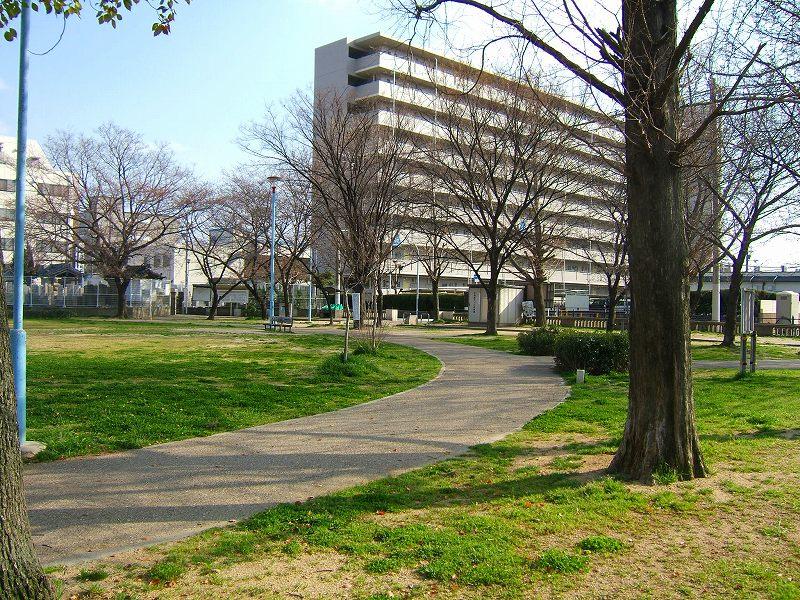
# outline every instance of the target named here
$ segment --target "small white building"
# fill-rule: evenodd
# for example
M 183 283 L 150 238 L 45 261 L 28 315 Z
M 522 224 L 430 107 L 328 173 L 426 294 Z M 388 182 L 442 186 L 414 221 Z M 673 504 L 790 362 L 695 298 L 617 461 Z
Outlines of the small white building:
M 779 324 L 796 323 L 800 323 L 800 295 L 796 292 L 784 291 L 776 294 L 776 322 Z
M 498 286 L 496 307 L 497 313 L 497 325 L 515 325 L 520 322 L 522 314 L 522 303 L 524 299 L 524 288 L 515 286 Z M 479 283 L 469 286 L 468 303 L 469 301 L 468 320 L 470 324 L 485 324 L 487 320 L 487 295 L 485 289 Z

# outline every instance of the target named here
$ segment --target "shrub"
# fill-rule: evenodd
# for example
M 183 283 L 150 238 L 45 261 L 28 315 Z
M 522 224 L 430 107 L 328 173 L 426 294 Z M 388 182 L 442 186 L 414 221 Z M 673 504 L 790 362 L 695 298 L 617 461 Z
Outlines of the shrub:
M 573 371 L 579 369 L 584 369 L 589 373 L 594 375 L 605 374 L 613 371 L 620 372 L 627 371 L 629 362 L 629 338 L 627 332 L 562 331 L 556 338 L 554 344 L 554 352 L 556 365 L 559 370 L 566 371 Z
M 582 571 L 586 568 L 588 561 L 586 557 L 574 554 L 558 549 L 549 549 L 544 551 L 535 563 L 536 568 L 543 571 L 559 573 L 574 573 Z
M 378 349 L 371 346 L 369 342 L 365 341 L 358 341 L 353 344 L 352 350 L 352 354 L 356 356 L 361 355 L 373 355 L 373 356 L 378 354 Z
M 382 305 L 383 309 L 395 309 L 413 312 L 416 308 L 416 293 L 401 293 L 399 294 L 384 294 L 382 297 Z M 466 306 L 464 293 L 440 292 L 439 296 L 440 310 L 445 311 L 457 310 L 462 312 Z M 433 308 L 433 295 L 429 293 L 420 293 L 419 298 L 419 307 L 420 311 L 431 312 Z
M 523 354 L 538 356 L 552 356 L 554 352 L 554 345 L 556 337 L 560 334 L 561 330 L 556 326 L 551 325 L 549 326 L 534 328 L 529 331 L 518 333 L 517 340 L 520 348 Z
M 341 382 L 365 375 L 367 369 L 360 355 L 351 353 L 347 361 L 343 361 L 343 354 L 339 353 L 325 357 L 317 366 L 317 379 L 326 381 Z
M 624 547 L 623 543 L 618 539 L 604 535 L 595 535 L 583 539 L 577 544 L 578 548 L 587 552 L 605 554 L 615 553 L 621 551 Z
M 95 582 L 103 580 L 107 578 L 109 574 L 106 570 L 100 568 L 92 570 L 81 569 L 79 573 L 76 577 L 76 581 L 87 582 Z
M 173 556 L 168 556 L 167 558 L 151 566 L 145 573 L 146 580 L 164 584 L 170 583 L 175 581 L 182 576 L 186 569 L 185 561 Z

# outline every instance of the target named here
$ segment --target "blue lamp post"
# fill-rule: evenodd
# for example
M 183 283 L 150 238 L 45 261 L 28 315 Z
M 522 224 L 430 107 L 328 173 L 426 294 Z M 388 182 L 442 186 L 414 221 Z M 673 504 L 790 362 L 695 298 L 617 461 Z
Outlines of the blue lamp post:
M 30 4 L 24 1 L 21 5 L 20 26 L 20 37 L 19 82 L 16 174 L 15 190 L 16 194 L 15 210 L 13 312 L 13 327 L 10 334 L 13 373 L 17 407 L 17 415 L 20 445 L 25 445 L 26 441 L 26 333 L 23 326 L 25 229 L 25 193 L 27 150 L 27 120 L 28 98 L 27 90 L 28 56 L 27 47 L 29 34 Z
M 280 178 L 279 176 L 270 176 L 268 179 L 271 185 L 271 201 L 270 240 L 270 278 L 269 301 L 269 312 L 270 322 L 274 321 L 275 315 L 274 307 L 275 301 L 275 245 L 276 214 L 277 198 L 276 185 Z

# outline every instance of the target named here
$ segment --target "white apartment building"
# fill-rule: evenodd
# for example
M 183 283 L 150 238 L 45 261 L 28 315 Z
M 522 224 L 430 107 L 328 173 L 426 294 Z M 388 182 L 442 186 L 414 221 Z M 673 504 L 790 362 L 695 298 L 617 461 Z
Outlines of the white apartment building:
M 455 79 L 457 73 L 469 73 L 476 77 L 481 72 L 474 67 L 439 54 L 398 41 L 378 33 L 356 39 L 341 39 L 315 49 L 314 92 L 319 95 L 333 89 L 352 105 L 368 101 L 378 104 L 378 119 L 393 122 L 392 117 L 401 110 L 404 117 L 419 122 L 432 112 L 440 87 Z M 605 275 L 593 268 L 584 251 L 579 253 L 566 249 L 561 252 L 560 264 L 553 271 L 545 295 L 549 305 L 561 305 L 567 293 L 575 292 L 595 298 L 607 296 Z M 416 288 L 418 270 L 421 289 L 431 289 L 423 267 L 418 267 L 412 245 L 407 243 L 397 248 L 384 270 L 389 276 L 384 278 L 383 285 L 390 294 L 393 289 L 408 290 Z M 574 214 L 581 222 L 575 229 L 575 247 L 585 243 L 593 228 L 609 228 L 609 223 L 591 207 L 591 198 L 586 198 Z M 582 106 L 560 99 L 569 111 L 578 112 L 591 135 L 600 135 L 612 142 L 617 133 L 607 127 L 607 118 Z M 465 290 L 474 280 L 474 275 L 465 263 L 455 265 L 444 274 L 440 283 L 440 291 Z M 501 284 L 525 285 L 519 275 L 510 269 L 501 275 Z M 484 72 L 480 77 L 508 81 L 499 76 Z M 591 154 L 587 145 L 587 157 Z
M 0 136 L 0 251 L 7 270 L 14 258 L 14 229 L 16 190 L 16 167 L 17 143 L 14 137 Z M 68 202 L 69 189 L 58 171 L 53 169 L 39 143 L 34 140 L 29 140 L 27 150 L 27 178 L 26 197 L 28 202 L 34 199 L 39 190 L 46 186 L 47 193 L 53 196 L 63 196 L 65 211 L 68 210 Z M 43 265 L 69 262 L 64 254 L 47 241 L 27 236 L 31 241 L 30 249 L 36 262 Z M 28 214 L 29 230 L 32 224 Z

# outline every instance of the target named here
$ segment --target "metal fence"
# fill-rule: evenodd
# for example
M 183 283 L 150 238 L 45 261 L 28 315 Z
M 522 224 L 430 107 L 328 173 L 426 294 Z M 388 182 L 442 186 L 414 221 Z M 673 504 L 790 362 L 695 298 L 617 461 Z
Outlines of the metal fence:
M 24 306 L 45 311 L 49 309 L 77 309 L 86 314 L 101 313 L 107 310 L 115 310 L 117 306 L 117 293 L 115 284 L 93 274 L 82 277 L 37 277 L 29 276 L 24 278 Z M 134 312 L 143 316 L 160 316 L 171 312 L 173 303 L 171 284 L 162 280 L 142 279 L 134 279 L 129 284 L 125 297 L 126 307 L 138 309 Z M 4 277 L 6 301 L 9 306 L 13 305 L 13 279 Z

